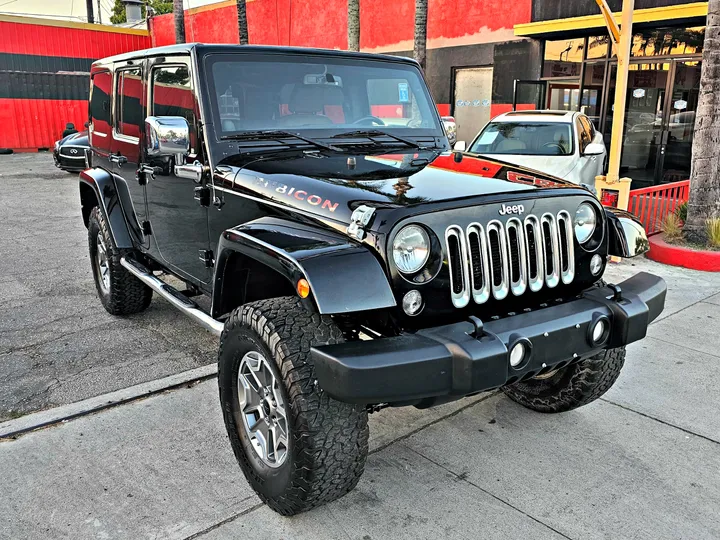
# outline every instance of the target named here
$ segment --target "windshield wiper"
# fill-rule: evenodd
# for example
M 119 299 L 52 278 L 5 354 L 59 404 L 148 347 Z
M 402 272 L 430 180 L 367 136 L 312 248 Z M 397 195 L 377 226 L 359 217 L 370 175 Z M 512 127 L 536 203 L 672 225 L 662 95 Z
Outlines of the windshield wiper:
M 377 144 L 382 144 L 372 138 L 375 137 L 385 136 L 395 140 L 396 141 L 403 143 L 412 148 L 423 150 L 430 149 L 427 147 L 421 146 L 413 140 L 380 130 L 357 130 L 355 131 L 344 132 L 333 136 L 333 138 L 340 138 L 356 136 L 369 138 L 372 141 Z
M 316 147 L 335 152 L 344 152 L 344 150 L 336 146 L 329 144 L 307 137 L 298 134 L 280 130 L 259 130 L 257 131 L 247 131 L 235 134 L 221 136 L 221 140 L 246 140 L 250 141 L 254 140 L 258 141 L 265 140 L 275 140 L 282 143 L 281 138 L 292 138 L 300 140 Z

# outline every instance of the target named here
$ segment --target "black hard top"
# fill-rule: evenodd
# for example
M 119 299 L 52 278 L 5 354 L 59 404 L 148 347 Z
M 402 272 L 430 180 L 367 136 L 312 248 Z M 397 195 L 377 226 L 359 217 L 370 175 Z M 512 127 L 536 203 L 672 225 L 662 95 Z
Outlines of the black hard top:
M 218 44 L 188 43 L 139 50 L 108 57 L 95 61 L 92 66 L 106 65 L 111 63 L 156 56 L 174 55 L 194 53 L 200 55 L 211 53 L 245 53 L 249 54 L 256 53 L 314 55 L 355 58 L 408 63 L 417 65 L 416 61 L 411 58 L 396 56 L 339 50 L 293 47 L 258 45 L 240 45 Z

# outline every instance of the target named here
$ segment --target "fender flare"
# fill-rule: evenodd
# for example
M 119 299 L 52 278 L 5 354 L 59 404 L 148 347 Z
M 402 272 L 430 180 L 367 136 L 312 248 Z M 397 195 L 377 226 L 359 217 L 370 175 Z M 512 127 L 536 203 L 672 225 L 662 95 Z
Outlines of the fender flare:
M 226 264 L 229 257 L 236 253 L 249 257 L 276 271 L 287 279 L 295 290 L 298 279 L 305 278 L 310 285 L 310 296 L 302 302 L 307 309 L 324 314 L 340 314 L 380 309 L 397 306 L 390 284 L 381 264 L 368 248 L 340 234 L 280 218 L 264 217 L 243 225 L 224 231 L 219 240 L 216 259 L 212 304 L 212 313 L 214 317 L 221 315 L 222 298 Z
M 631 258 L 640 255 L 649 251 L 650 247 L 646 232 L 642 224 L 636 216 L 624 210 L 609 207 L 605 207 L 605 211 L 608 224 L 608 254 L 625 258 Z
M 103 169 L 95 168 L 82 171 L 79 176 L 80 190 L 83 217 L 86 227 L 88 223 L 88 217 L 93 206 L 97 205 L 103 213 L 110 227 L 110 231 L 116 246 L 121 249 L 128 249 L 133 248 L 132 236 L 123 209 L 123 197 L 127 198 L 128 194 L 120 192 L 117 188 L 113 175 Z M 92 190 L 96 200 L 91 200 L 88 189 Z

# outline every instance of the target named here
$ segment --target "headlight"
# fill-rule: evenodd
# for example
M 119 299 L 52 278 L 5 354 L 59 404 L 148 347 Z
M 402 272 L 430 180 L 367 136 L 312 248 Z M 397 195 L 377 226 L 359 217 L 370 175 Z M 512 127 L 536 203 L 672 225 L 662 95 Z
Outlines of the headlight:
M 392 250 L 394 263 L 400 271 L 407 274 L 412 274 L 422 269 L 429 257 L 430 245 L 429 237 L 422 227 L 415 225 L 410 225 L 403 228 L 396 236 L 393 242 Z
M 579 243 L 584 243 L 589 240 L 595 230 L 597 223 L 597 215 L 592 205 L 588 203 L 582 203 L 576 211 L 574 219 L 574 227 L 575 235 Z

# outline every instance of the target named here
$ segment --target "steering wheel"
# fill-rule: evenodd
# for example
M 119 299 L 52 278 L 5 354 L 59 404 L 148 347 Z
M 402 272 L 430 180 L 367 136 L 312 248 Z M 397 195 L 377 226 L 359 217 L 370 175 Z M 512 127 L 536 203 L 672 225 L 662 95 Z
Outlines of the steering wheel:
M 559 151 L 559 155 L 565 153 L 565 148 L 560 144 L 556 142 L 549 142 L 542 145 L 542 148 L 555 148 Z
M 354 124 L 359 124 L 367 122 L 371 125 L 384 126 L 386 125 L 383 120 L 377 117 L 370 115 L 368 115 L 357 120 L 351 123 Z

